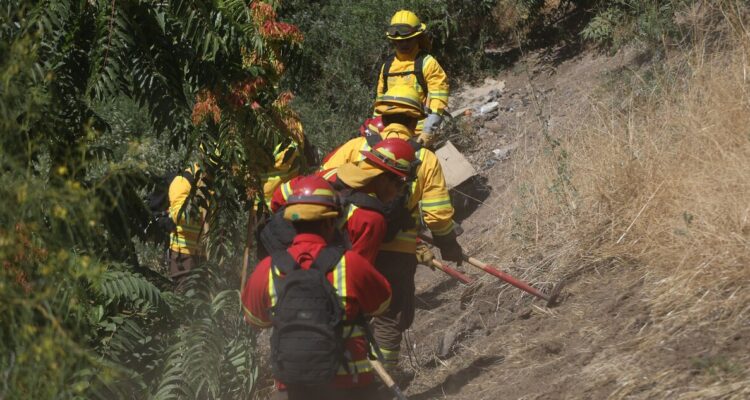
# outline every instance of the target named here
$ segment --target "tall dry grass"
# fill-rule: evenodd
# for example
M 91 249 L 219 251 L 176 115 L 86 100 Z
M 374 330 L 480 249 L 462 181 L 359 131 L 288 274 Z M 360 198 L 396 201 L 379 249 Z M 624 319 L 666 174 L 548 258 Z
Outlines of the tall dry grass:
M 719 18 L 700 18 L 704 25 L 694 27 L 695 47 L 687 52 L 673 53 L 665 63 L 634 74 L 635 86 L 620 87 L 590 103 L 586 118 L 558 123 L 541 149 L 514 161 L 514 175 L 509 186 L 516 189 L 508 196 L 498 239 L 509 254 L 521 254 L 536 261 L 525 273 L 528 278 L 540 282 L 580 276 L 610 267 L 627 279 L 641 279 L 642 326 L 633 333 L 633 339 L 610 349 L 580 372 L 591 376 L 586 384 L 592 387 L 616 380 L 613 398 L 750 399 L 750 207 L 750 37 L 744 8 L 718 7 L 706 10 Z M 577 293 L 577 302 L 585 302 L 586 293 Z M 596 303 L 587 311 L 597 313 Z

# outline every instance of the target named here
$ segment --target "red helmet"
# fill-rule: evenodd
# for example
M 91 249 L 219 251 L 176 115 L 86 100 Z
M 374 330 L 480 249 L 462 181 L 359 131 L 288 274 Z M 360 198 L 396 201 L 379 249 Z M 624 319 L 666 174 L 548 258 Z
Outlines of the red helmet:
M 384 128 L 384 126 L 381 115 L 376 117 L 366 119 L 359 129 L 361 136 L 367 136 L 375 134 L 379 134 Z
M 336 193 L 327 181 L 323 177 L 315 175 L 303 177 L 296 181 L 287 202 L 288 205 L 297 204 L 313 204 L 336 208 L 338 205 Z
M 287 201 L 287 205 L 284 211 L 284 218 L 291 221 L 314 221 L 323 219 L 334 218 L 338 216 L 338 203 L 336 193 L 329 183 L 323 178 L 315 175 L 300 178 L 295 182 L 292 192 Z
M 375 164 L 400 177 L 407 177 L 411 172 L 416 159 L 415 150 L 409 142 L 399 138 L 390 138 L 382 140 L 368 151 L 364 150 L 360 152 L 368 159 Z

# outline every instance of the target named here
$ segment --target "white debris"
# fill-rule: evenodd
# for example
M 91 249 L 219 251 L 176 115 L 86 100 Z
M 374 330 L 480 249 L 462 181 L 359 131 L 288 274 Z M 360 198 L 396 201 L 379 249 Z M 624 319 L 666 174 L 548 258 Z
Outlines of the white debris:
M 493 101 L 482 106 L 479 110 L 479 114 L 482 115 L 486 114 L 496 109 L 499 105 L 498 101 Z

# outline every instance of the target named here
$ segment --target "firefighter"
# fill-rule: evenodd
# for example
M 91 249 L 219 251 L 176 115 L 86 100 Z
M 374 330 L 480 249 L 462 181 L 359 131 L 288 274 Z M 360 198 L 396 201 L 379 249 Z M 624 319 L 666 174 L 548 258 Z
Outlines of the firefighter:
M 169 234 L 168 263 L 170 277 L 175 285 L 178 292 L 185 291 L 185 279 L 191 271 L 200 265 L 205 261 L 206 254 L 201 242 L 203 237 L 208 234 L 207 211 L 206 207 L 213 192 L 210 188 L 212 175 L 209 171 L 219 166 L 221 155 L 217 147 L 201 143 L 199 151 L 200 161 L 206 167 L 201 169 L 198 163 L 175 175 L 168 186 L 168 214 L 174 225 Z
M 413 173 L 416 159 L 412 145 L 401 139 L 394 138 L 381 141 L 371 149 L 362 152 L 363 160 L 345 164 L 337 168 L 319 172 L 319 175 L 327 179 L 340 194 L 344 213 L 339 221 L 339 228 L 344 231 L 352 249 L 373 263 L 381 244 L 387 236 L 387 226 L 385 212 L 389 205 L 405 191 Z M 271 212 L 277 212 L 286 204 L 286 200 L 300 178 L 296 178 L 278 187 L 270 202 Z
M 183 291 L 183 282 L 188 273 L 201 264 L 204 258 L 204 252 L 200 240 L 205 231 L 205 210 L 192 207 L 192 197 L 197 194 L 197 187 L 205 185 L 202 178 L 203 172 L 196 165 L 174 176 L 168 188 L 169 209 L 168 207 L 169 216 L 175 227 L 169 234 L 169 247 L 168 251 L 169 269 L 169 274 L 179 291 Z
M 395 48 L 395 55 L 387 60 L 381 67 L 378 80 L 376 101 L 381 100 L 383 95 L 392 87 L 400 85 L 408 85 L 417 91 L 420 104 L 428 111 L 425 119 L 419 121 L 415 129 L 417 140 L 425 146 L 430 147 L 432 140 L 432 135 L 442 122 L 448 104 L 449 86 L 445 72 L 434 57 L 427 53 L 429 49 L 429 40 L 425 32 L 427 28 L 413 12 L 406 10 L 401 10 L 394 13 L 386 32 L 386 36 Z M 380 114 L 375 109 L 375 115 Z
M 335 221 L 339 213 L 336 195 L 329 183 L 319 176 L 309 176 L 298 180 L 283 212 L 284 219 L 292 222 L 298 233 L 288 250 L 284 251 L 302 269 L 307 270 L 318 263 L 330 243 L 336 229 Z M 288 364 L 310 363 L 310 369 L 296 369 L 300 375 L 315 375 L 316 365 L 326 367 L 329 363 L 319 355 L 315 357 L 295 357 L 294 351 L 303 352 L 321 344 L 314 341 L 306 344 L 301 342 L 312 336 L 314 332 L 296 336 L 296 345 L 285 348 L 283 337 L 274 343 L 273 337 L 283 336 L 283 315 L 285 296 L 288 286 L 280 286 L 278 280 L 292 275 L 281 272 L 285 268 L 276 260 L 283 260 L 277 252 L 261 261 L 256 267 L 247 282 L 242 298 L 246 322 L 257 328 L 267 328 L 274 324 L 271 346 L 273 354 L 283 354 L 282 367 L 284 362 Z M 342 340 L 348 356 L 330 382 L 317 382 L 318 386 L 310 387 L 293 383 L 288 386 L 277 380 L 277 391 L 271 399 L 373 399 L 377 397 L 371 365 L 368 360 L 368 345 L 364 325 L 344 325 L 340 337 L 335 340 Z M 369 262 L 353 251 L 341 249 L 326 274 L 327 280 L 335 289 L 337 300 L 344 312 L 343 320 L 352 322 L 381 313 L 388 307 L 391 294 L 388 282 Z M 272 356 L 275 377 L 283 373 Z M 314 302 L 298 301 L 292 304 L 314 306 Z M 312 318 L 303 312 L 299 312 L 300 318 Z
M 402 207 L 395 208 L 395 213 L 404 212 L 401 216 L 394 217 L 394 225 L 400 228 L 393 240 L 383 243 L 375 263 L 376 268 L 391 282 L 393 293 L 391 305 L 385 314 L 374 319 L 375 336 L 388 363 L 392 367 L 398 364 L 402 332 L 411 326 L 414 316 L 414 276 L 418 260 L 416 256 L 417 242 L 417 225 L 420 217 L 431 233 L 443 259 L 460 263 L 462 259 L 462 250 L 456 239 L 452 217 L 454 212 L 441 167 L 435 154 L 417 143 L 413 139 L 417 122 L 426 116 L 420 102 L 419 92 L 409 86 L 393 86 L 376 103 L 376 110 L 382 117 L 384 128 L 379 134 L 355 138 L 344 144 L 327 157 L 323 168 L 334 168 L 346 163 L 363 159 L 365 151 L 387 139 L 398 138 L 409 141 L 415 152 L 418 164 L 414 179 L 403 201 Z

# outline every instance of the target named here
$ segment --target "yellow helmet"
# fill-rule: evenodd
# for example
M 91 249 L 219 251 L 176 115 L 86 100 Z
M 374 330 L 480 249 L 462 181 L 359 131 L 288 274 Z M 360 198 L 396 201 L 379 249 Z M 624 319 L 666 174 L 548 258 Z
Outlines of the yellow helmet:
M 423 33 L 426 29 L 426 25 L 420 21 L 419 17 L 413 12 L 406 10 L 399 10 L 392 17 L 386 33 L 386 38 L 393 40 L 400 40 L 409 39 L 417 36 Z
M 403 114 L 414 118 L 421 119 L 425 118 L 427 114 L 421 102 L 421 98 L 415 89 L 410 86 L 402 85 L 392 87 L 375 102 L 375 113 L 383 115 Z

